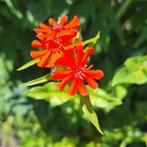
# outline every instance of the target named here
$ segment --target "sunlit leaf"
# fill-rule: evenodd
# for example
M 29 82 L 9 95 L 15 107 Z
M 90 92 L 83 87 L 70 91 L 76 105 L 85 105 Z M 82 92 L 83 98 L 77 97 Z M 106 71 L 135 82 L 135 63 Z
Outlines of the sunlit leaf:
M 99 108 L 105 109 L 103 110 L 107 112 L 108 112 L 115 108 L 115 107 L 123 104 L 122 101 L 122 100 L 125 96 L 126 93 L 122 93 L 124 94 L 120 96 L 121 95 L 118 95 L 117 91 L 114 90 L 114 91 L 108 93 L 108 92 L 103 89 L 100 88 L 96 89 L 92 89 L 88 87 L 87 88 L 89 92 L 89 95 L 92 103 L 94 107 Z
M 146 69 L 147 65 L 147 56 L 142 56 L 144 57 L 139 56 L 137 57 L 133 57 L 128 59 L 124 64 L 124 66 L 119 69 L 114 76 L 112 80 L 112 86 L 114 86 L 118 84 L 126 83 L 133 84 L 143 84 L 147 82 L 147 73 Z

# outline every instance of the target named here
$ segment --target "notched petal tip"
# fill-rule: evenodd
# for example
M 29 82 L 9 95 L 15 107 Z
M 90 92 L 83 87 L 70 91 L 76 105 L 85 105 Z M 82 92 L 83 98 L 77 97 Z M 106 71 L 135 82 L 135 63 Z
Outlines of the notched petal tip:
M 49 24 L 53 26 L 53 27 L 57 25 L 57 23 L 53 18 L 49 18 L 48 20 Z
M 63 25 L 68 21 L 68 16 L 62 16 L 60 20 L 60 25 L 64 26 Z
M 104 74 L 104 72 L 100 70 L 97 70 L 98 74 L 97 72 L 97 75 L 99 79 L 103 78 Z
M 42 50 L 40 51 L 32 51 L 30 52 L 31 56 L 33 59 L 38 58 L 44 55 L 49 51 L 47 50 Z
M 33 40 L 31 44 L 32 47 L 35 48 L 39 48 L 41 45 L 40 41 L 36 40 Z

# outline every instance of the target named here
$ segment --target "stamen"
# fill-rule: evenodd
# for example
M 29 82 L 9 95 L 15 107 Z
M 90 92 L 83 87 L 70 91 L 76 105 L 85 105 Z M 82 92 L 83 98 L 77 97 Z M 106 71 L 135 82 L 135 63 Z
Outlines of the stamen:
M 84 72 L 84 68 L 82 67 L 74 67 L 73 70 L 73 74 L 74 78 L 79 79 L 77 78 L 83 79 L 84 74 L 85 76 Z

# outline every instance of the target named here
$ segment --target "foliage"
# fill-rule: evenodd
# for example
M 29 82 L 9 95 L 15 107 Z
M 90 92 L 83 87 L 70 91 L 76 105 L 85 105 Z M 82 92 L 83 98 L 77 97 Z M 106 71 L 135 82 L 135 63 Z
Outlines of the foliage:
M 124 147 L 144 147 L 147 143 L 147 111 L 146 107 L 147 103 L 146 95 L 147 87 L 147 49 L 146 45 L 147 41 L 147 26 L 146 22 L 147 14 L 147 4 L 146 0 L 128 0 L 124 1 L 110 0 L 55 0 L 57 1 L 49 0 L 30 0 L 26 1 L 20 0 L 2 0 L 0 3 L 0 35 L 1 39 L 0 44 L 0 131 L 0 144 L 6 144 L 8 147 L 13 145 L 25 147 L 42 147 L 46 146 L 53 147 L 71 146 L 96 147 L 94 146 L 111 147 L 117 146 Z M 42 21 L 46 22 L 49 17 L 57 18 L 62 15 L 67 15 L 71 17 L 78 15 L 82 23 L 83 34 L 84 38 L 91 38 L 100 30 L 101 37 L 95 47 L 95 53 L 90 60 L 95 66 L 103 70 L 105 74 L 104 78 L 100 83 L 100 88 L 96 90 L 89 89 L 91 101 L 98 116 L 104 135 L 100 135 L 88 121 L 85 121 L 86 116 L 82 114 L 80 100 L 78 96 L 70 97 L 63 92 L 56 91 L 56 83 L 42 85 L 28 89 L 21 84 L 43 75 L 48 74 L 49 70 L 40 71 L 38 67 L 33 67 L 21 72 L 15 71 L 19 66 L 30 60 L 29 53 L 31 46 L 30 44 L 33 39 L 33 29 L 38 23 Z M 8 142 L 7 137 L 10 138 Z

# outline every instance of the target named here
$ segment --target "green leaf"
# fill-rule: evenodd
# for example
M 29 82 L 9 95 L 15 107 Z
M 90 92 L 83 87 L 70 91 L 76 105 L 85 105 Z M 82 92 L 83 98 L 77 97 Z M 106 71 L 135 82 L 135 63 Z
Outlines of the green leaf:
M 143 56 L 140 56 L 132 57 L 126 60 L 124 64 L 127 68 L 131 70 L 144 69 L 147 67 L 147 55 Z
M 49 81 L 51 79 L 51 75 L 50 74 L 46 74 L 48 75 L 43 76 L 28 82 L 23 84 L 25 86 L 31 86 L 43 83 Z
M 124 95 L 121 95 L 121 96 L 117 94 L 115 90 L 111 91 L 113 92 L 107 92 L 106 90 L 99 88 L 97 89 L 93 89 L 87 86 L 87 87 L 91 101 L 94 107 L 101 108 L 106 112 L 109 112 L 117 106 L 123 105 L 122 104 L 122 100 L 125 96 L 125 93 L 127 92 L 120 92 Z
M 98 118 L 94 110 L 90 101 L 90 100 L 89 96 L 82 97 L 81 95 L 81 98 L 82 110 L 87 118 L 96 128 L 103 136 L 103 133 L 100 127 L 99 123 Z
M 100 37 L 100 33 L 99 31 L 95 37 L 88 40 L 84 41 L 84 45 L 90 44 L 95 45 L 98 40 Z
M 134 47 L 137 47 L 141 44 L 147 40 L 147 28 L 145 26 L 142 30 L 142 31 L 136 41 L 134 45 Z
M 32 60 L 28 62 L 16 70 L 19 71 L 23 70 L 39 62 L 41 60 L 38 58 L 33 60 Z
M 116 15 L 117 18 L 121 18 L 127 11 L 126 11 L 129 7 L 133 1 L 134 0 L 126 0 L 128 1 L 124 1 L 124 2 L 118 10 L 117 14 Z
M 39 86 L 32 88 L 31 89 L 27 91 L 26 95 L 38 100 L 45 100 L 50 102 L 51 106 L 55 106 L 60 105 L 71 99 L 70 96 L 67 95 L 66 91 L 60 91 L 58 88 L 57 83 L 53 82 L 50 82 L 48 83 L 43 86 Z
M 123 99 L 127 94 L 127 89 L 122 85 L 117 85 L 114 90 L 115 92 L 116 97 L 120 99 Z
M 147 63 L 147 56 L 136 56 L 138 57 L 133 57 L 126 60 L 123 67 L 122 67 L 117 71 L 112 80 L 112 86 L 114 86 L 118 84 L 128 83 L 131 84 L 143 84 L 147 82 L 147 69 L 146 71 Z
M 22 19 L 23 18 L 23 14 L 20 12 L 22 11 L 20 11 L 14 7 L 14 6 L 11 0 L 5 0 L 4 3 L 5 1 L 8 7 L 9 7 L 11 11 L 17 18 Z

